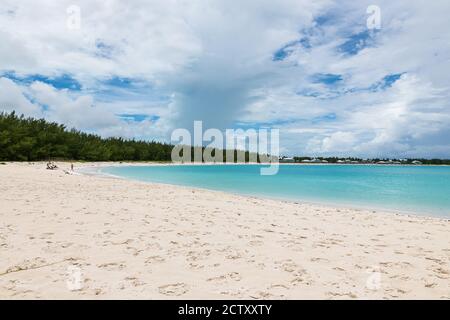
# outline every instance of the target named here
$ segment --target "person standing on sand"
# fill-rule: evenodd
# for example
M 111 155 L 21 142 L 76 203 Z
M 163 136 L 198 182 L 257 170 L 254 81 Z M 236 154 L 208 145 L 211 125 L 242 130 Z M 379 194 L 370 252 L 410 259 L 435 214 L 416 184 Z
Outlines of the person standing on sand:
M 71 171 L 75 170 L 74 169 L 74 166 L 72 162 L 71 164 Z

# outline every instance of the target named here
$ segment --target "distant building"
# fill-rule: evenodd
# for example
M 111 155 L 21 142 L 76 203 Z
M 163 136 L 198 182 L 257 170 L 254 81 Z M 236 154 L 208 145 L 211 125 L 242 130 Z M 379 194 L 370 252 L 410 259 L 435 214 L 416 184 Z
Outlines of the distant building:
M 300 162 L 304 163 L 328 163 L 328 161 L 324 160 L 322 160 L 314 158 L 315 159 L 308 160 L 310 159 L 305 159 Z
M 280 157 L 279 160 L 280 162 L 291 163 L 295 162 L 295 159 L 293 157 L 289 157 L 283 156 L 284 157 Z
M 413 163 L 412 164 L 416 165 L 420 165 L 423 163 L 421 161 L 415 160 L 411 162 Z

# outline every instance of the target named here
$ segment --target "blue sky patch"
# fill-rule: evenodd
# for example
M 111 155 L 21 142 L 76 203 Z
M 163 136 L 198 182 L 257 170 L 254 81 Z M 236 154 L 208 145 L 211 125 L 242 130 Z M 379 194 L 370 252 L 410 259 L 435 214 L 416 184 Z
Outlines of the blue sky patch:
M 272 60 L 275 61 L 281 61 L 287 58 L 292 52 L 292 44 L 288 44 L 284 46 L 276 51 L 273 55 Z
M 163 92 L 159 92 L 154 88 L 153 84 L 141 79 L 116 76 L 114 76 L 104 79 L 99 79 L 96 87 L 88 92 L 95 97 L 97 101 L 107 102 L 124 101 L 145 101 L 148 105 L 165 104 L 169 102 L 171 98 Z
M 67 89 L 75 91 L 80 91 L 82 87 L 80 83 L 75 79 L 71 76 L 67 74 L 63 74 L 59 76 L 55 77 L 51 77 L 37 74 L 33 75 L 23 76 L 18 76 L 13 72 L 7 72 L 1 75 L 10 79 L 19 84 L 24 85 L 29 85 L 35 81 L 39 81 L 50 85 L 57 89 Z
M 358 54 L 361 50 L 365 48 L 373 45 L 374 41 L 374 36 L 376 31 L 365 30 L 359 33 L 354 34 L 347 38 L 345 42 L 338 47 L 338 51 L 343 53 L 346 55 L 354 55 Z
M 246 122 L 240 121 L 234 122 L 233 127 L 233 129 L 241 129 L 245 130 L 249 129 L 253 129 L 257 130 L 261 128 L 268 128 L 277 127 L 285 125 L 293 124 L 300 121 L 305 121 L 302 119 L 288 119 L 290 120 L 284 119 L 278 119 L 273 121 L 267 122 Z
M 391 87 L 397 80 L 399 80 L 404 73 L 398 73 L 396 74 L 391 74 L 387 75 L 381 80 L 372 85 L 367 90 L 374 91 L 384 90 Z
M 405 72 L 401 73 L 389 74 L 385 76 L 379 81 L 367 87 L 356 87 L 348 88 L 337 86 L 333 86 L 337 83 L 343 80 L 341 75 L 325 74 L 317 74 L 311 77 L 311 81 L 314 83 L 321 83 L 325 84 L 333 90 L 328 90 L 324 93 L 319 92 L 306 88 L 295 93 L 301 96 L 322 99 L 332 99 L 349 94 L 364 92 L 376 92 L 388 89 L 397 81 L 398 81 Z
M 155 115 L 137 114 L 120 114 L 116 115 L 118 116 L 123 120 L 131 122 L 143 122 L 141 121 L 147 120 L 156 121 L 160 119 L 160 117 Z
M 325 115 L 316 117 L 312 120 L 312 123 L 315 124 L 323 122 L 333 121 L 337 119 L 337 117 L 335 113 L 330 113 Z
M 384 77 L 382 81 L 383 83 L 383 88 L 387 88 L 392 86 L 396 81 L 400 79 L 403 73 L 399 73 L 401 74 L 391 74 Z
M 318 73 L 320 74 L 315 74 L 311 77 L 311 81 L 314 83 L 322 83 L 326 85 L 333 85 L 343 80 L 342 75 L 334 74 L 326 74 Z
M 329 11 L 328 13 L 320 15 L 314 18 L 314 23 L 315 21 L 316 26 L 321 27 L 319 26 L 332 25 L 335 23 L 338 18 L 335 13 L 334 11 Z
M 116 76 L 114 76 L 104 81 L 103 84 L 110 86 L 122 88 L 129 88 L 133 87 L 133 80 L 129 78 Z
M 294 50 L 297 45 L 299 45 L 306 49 L 312 48 L 309 39 L 306 37 L 302 37 L 301 39 L 293 41 L 285 45 L 274 53 L 272 57 L 272 61 L 281 61 L 286 59 Z

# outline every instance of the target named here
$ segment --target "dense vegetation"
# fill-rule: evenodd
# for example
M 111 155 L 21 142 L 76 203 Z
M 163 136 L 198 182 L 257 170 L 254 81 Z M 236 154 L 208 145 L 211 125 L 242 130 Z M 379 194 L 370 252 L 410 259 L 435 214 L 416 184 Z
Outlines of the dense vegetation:
M 170 161 L 173 145 L 156 142 L 129 140 L 118 138 L 105 138 L 92 134 L 87 134 L 74 129 L 68 130 L 64 125 L 48 122 L 43 119 L 25 118 L 23 115 L 19 116 L 13 113 L 0 113 L 0 161 L 29 161 L 54 160 L 112 161 Z M 239 152 L 248 162 L 250 157 L 249 152 L 234 150 L 235 160 Z M 194 147 L 191 151 L 192 161 L 194 157 Z M 217 150 L 209 150 L 213 156 Z M 223 151 L 223 162 L 227 154 Z
M 0 113 L 0 160 L 15 161 L 29 161 L 65 159 L 76 160 L 101 161 L 141 160 L 170 161 L 172 145 L 155 142 L 150 142 L 127 140 L 120 138 L 113 138 L 103 139 L 96 135 L 83 133 L 74 129 L 68 131 L 64 125 L 48 122 L 43 119 L 26 118 L 22 116 L 17 116 L 14 112 L 9 114 Z

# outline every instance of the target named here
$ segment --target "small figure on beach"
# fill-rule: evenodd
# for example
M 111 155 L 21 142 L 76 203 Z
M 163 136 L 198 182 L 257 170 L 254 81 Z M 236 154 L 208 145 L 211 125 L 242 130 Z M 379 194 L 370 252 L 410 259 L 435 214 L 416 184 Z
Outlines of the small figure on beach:
M 53 162 L 49 161 L 47 164 L 47 168 L 45 169 L 50 170 L 54 170 L 58 168 L 57 165 L 56 166 Z
M 72 162 L 71 165 L 71 171 L 74 171 L 74 166 Z

